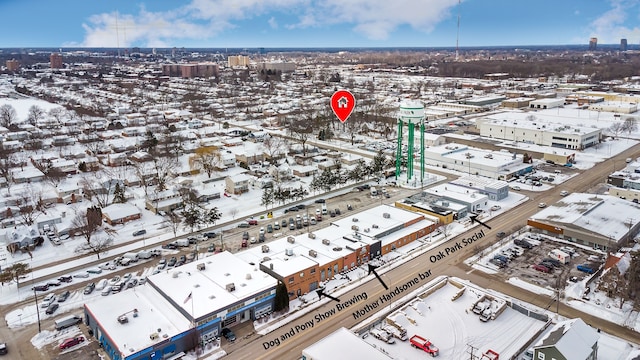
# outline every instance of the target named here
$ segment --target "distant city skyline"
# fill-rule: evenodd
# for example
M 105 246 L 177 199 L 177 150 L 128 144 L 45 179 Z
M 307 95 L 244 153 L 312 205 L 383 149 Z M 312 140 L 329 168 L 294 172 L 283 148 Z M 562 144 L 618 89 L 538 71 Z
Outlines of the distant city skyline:
M 0 24 L 0 47 L 109 47 L 113 48 L 142 47 L 230 48 L 259 47 L 456 47 L 458 15 L 460 19 L 459 47 L 538 45 L 588 45 L 590 38 L 595 37 L 598 44 L 619 44 L 624 37 L 631 47 L 640 43 L 640 28 L 637 23 L 640 12 L 640 0 L 610 0 L 600 1 L 566 0 L 561 1 L 539 0 L 534 3 L 509 0 L 462 0 L 458 7 L 459 0 L 245 0 L 192 0 L 180 3 L 170 0 L 151 0 L 139 1 L 121 0 L 99 1 L 64 0 L 57 2 L 42 0 L 4 0 L 0 4 L 3 20 Z

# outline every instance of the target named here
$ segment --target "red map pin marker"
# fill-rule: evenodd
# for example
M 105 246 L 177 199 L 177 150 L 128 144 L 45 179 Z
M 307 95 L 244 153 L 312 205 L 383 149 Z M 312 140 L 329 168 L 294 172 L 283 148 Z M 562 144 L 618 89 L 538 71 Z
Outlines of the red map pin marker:
M 331 100 L 331 106 L 335 114 L 341 122 L 345 122 L 352 112 L 355 107 L 355 99 L 352 93 L 346 90 L 338 90 L 332 95 Z

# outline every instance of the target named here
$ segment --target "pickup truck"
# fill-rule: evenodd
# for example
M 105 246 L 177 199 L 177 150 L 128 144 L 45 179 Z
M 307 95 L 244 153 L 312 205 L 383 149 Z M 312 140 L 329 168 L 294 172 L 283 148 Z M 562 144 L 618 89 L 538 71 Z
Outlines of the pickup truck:
M 380 340 L 389 344 L 391 344 L 395 343 L 395 340 L 390 333 L 382 329 L 372 328 L 369 332 L 371 335 Z
M 410 338 L 410 342 L 412 347 L 420 349 L 428 353 L 434 357 L 438 356 L 439 354 L 439 349 L 433 345 L 430 341 L 418 335 L 414 335 Z

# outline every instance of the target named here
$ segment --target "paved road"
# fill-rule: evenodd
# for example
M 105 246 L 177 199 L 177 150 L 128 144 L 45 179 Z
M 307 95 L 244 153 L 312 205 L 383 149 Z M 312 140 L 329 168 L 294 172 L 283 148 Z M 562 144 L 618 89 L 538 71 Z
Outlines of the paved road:
M 539 210 L 536 205 L 540 202 L 553 203 L 560 199 L 559 192 L 564 189 L 574 192 L 582 192 L 603 181 L 612 170 L 612 159 L 594 167 L 588 171 L 567 181 L 562 186 L 543 193 L 530 193 L 531 200 L 489 221 L 492 230 L 485 230 L 485 237 L 477 242 L 478 246 L 467 246 L 455 252 L 453 256 L 432 263 L 429 258 L 437 255 L 440 251 L 464 238 L 468 238 L 482 229 L 475 228 L 449 240 L 445 243 L 387 272 L 383 278 L 392 291 L 395 286 L 407 284 L 422 273 L 431 272 L 430 278 L 440 275 L 451 275 L 470 280 L 482 287 L 494 289 L 513 297 L 546 308 L 549 304 L 549 299 L 503 282 L 483 273 L 465 271 L 464 266 L 460 264 L 462 260 L 478 250 L 496 241 L 495 233 L 503 229 L 511 229 L 523 226 L 528 218 Z M 367 300 L 359 301 L 344 311 L 338 311 L 318 323 L 315 315 L 329 313 L 336 308 L 336 303 L 330 302 L 321 306 L 314 311 L 264 336 L 255 337 L 236 350 L 230 352 L 230 359 L 298 359 L 303 349 L 343 326 L 349 328 L 374 314 L 374 310 L 366 311 L 376 303 L 380 303 L 380 295 L 389 294 L 375 278 L 340 296 L 343 301 L 367 294 Z M 640 334 L 621 326 L 560 304 L 559 311 L 560 315 L 568 317 L 580 317 L 593 326 L 629 341 L 636 342 Z M 622 160 L 628 157 L 637 158 L 640 154 L 640 145 L 636 145 L 615 157 L 617 167 L 622 168 L 625 164 Z M 354 311 L 364 312 L 356 319 L 353 314 Z M 301 330 L 304 325 L 313 323 L 313 327 Z M 275 339 L 280 339 L 280 345 L 276 345 Z M 272 346 L 264 346 L 272 340 Z M 427 283 L 426 279 L 418 284 Z M 384 308 L 387 304 L 379 304 Z

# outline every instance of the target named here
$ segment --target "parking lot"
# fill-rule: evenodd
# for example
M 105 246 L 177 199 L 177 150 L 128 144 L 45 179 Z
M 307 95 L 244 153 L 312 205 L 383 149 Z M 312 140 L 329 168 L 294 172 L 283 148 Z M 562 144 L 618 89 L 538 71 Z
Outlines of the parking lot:
M 563 287 L 566 281 L 578 282 L 589 275 L 590 270 L 596 271 L 602 263 L 602 257 L 596 253 L 542 234 L 525 232 L 502 237 L 501 246 L 495 250 L 481 261 L 489 267 L 498 271 L 498 275 L 506 279 L 514 277 L 539 286 L 552 288 Z M 584 265 L 583 271 L 578 270 L 578 265 Z

